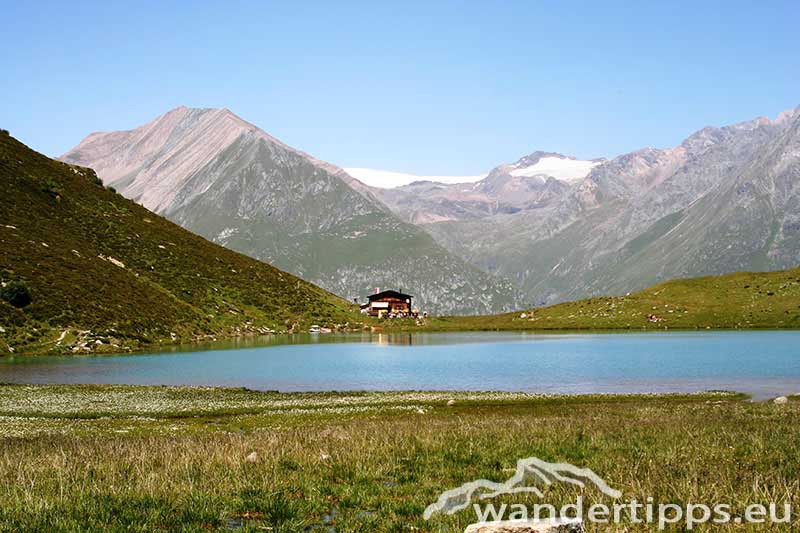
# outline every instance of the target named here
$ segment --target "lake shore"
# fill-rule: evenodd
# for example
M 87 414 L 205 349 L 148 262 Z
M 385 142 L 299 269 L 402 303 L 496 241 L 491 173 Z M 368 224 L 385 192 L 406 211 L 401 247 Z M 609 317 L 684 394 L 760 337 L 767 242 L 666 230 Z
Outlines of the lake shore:
M 169 387 L 0 385 L 0 529 L 20 530 L 173 529 L 306 530 L 367 531 L 461 531 L 476 518 L 471 509 L 425 521 L 421 513 L 443 491 L 477 478 L 505 481 L 518 459 L 534 456 L 547 461 L 571 463 L 590 468 L 629 498 L 649 496 L 665 502 L 732 501 L 735 514 L 748 504 L 772 500 L 798 505 L 800 434 L 800 404 L 793 396 L 787 403 L 751 402 L 741 394 L 552 396 L 511 393 L 410 392 L 378 393 L 271 393 L 240 389 Z M 575 492 L 568 486 L 553 487 L 548 503 L 569 503 Z M 603 495 L 587 488 L 583 493 L 587 502 L 603 501 Z M 742 531 L 742 526 L 714 530 Z
M 480 316 L 434 316 L 423 318 L 378 319 L 356 313 L 356 306 L 346 318 L 317 323 L 339 333 L 367 332 L 388 333 L 495 331 L 511 331 L 536 333 L 559 332 L 619 332 L 729 330 L 799 330 L 800 323 L 800 269 L 764 273 L 739 273 L 700 278 L 671 280 L 627 295 L 597 297 L 496 315 Z M 8 324 L 0 333 L 0 354 L 34 355 L 53 354 L 128 353 L 169 348 L 187 343 L 229 339 L 250 339 L 264 334 L 265 330 L 251 327 L 228 327 L 187 336 L 179 333 L 156 337 L 126 336 L 106 327 L 102 333 L 74 327 L 58 327 L 38 322 L 33 325 L 14 329 Z M 306 332 L 310 323 L 299 318 L 290 330 L 294 333 Z
M 388 320 L 369 326 L 317 334 L 323 337 L 345 341 L 355 335 L 393 335 L 422 333 L 426 334 L 449 333 L 526 333 L 534 335 L 593 334 L 682 333 L 704 331 L 800 331 L 800 326 L 794 325 L 770 324 L 748 327 L 726 325 L 714 326 L 683 326 L 670 328 L 665 326 L 644 325 L 637 327 L 608 325 L 593 327 L 572 324 L 563 326 L 533 327 L 522 319 L 517 320 L 512 316 L 503 315 L 508 323 L 493 323 L 483 316 L 467 317 L 432 317 L 426 322 L 418 325 L 411 319 Z M 132 343 L 122 346 L 112 343 L 86 345 L 83 349 L 75 350 L 75 345 L 58 345 L 56 339 L 62 336 L 75 338 L 70 329 L 60 332 L 54 330 L 48 334 L 49 340 L 25 346 L 13 352 L 0 352 L 0 361 L 16 357 L 41 357 L 65 355 L 85 356 L 90 355 L 116 355 L 204 350 L 214 346 L 227 346 L 232 349 L 266 345 L 265 339 L 279 339 L 289 337 L 300 339 L 306 338 L 309 333 L 235 334 L 223 334 L 194 339 L 166 339 L 153 343 Z

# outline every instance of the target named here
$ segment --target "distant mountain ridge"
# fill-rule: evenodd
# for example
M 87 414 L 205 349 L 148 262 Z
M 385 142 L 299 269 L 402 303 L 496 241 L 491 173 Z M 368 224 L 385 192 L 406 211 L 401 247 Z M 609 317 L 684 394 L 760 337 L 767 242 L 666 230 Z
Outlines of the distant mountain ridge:
M 476 220 L 496 215 L 512 214 L 527 209 L 545 206 L 562 196 L 576 180 L 582 179 L 596 166 L 605 160 L 581 160 L 553 152 L 538 151 L 521 158 L 513 163 L 496 166 L 484 179 L 469 183 L 446 184 L 434 181 L 422 181 L 395 188 L 373 188 L 372 192 L 396 213 L 406 220 L 418 224 L 426 224 L 445 221 Z
M 425 231 L 398 218 L 379 201 L 372 190 L 337 167 L 316 159 L 281 142 L 225 109 L 195 109 L 179 107 L 134 130 L 92 134 L 60 158 L 64 161 L 93 168 L 103 180 L 125 195 L 188 229 L 225 246 L 282 268 L 348 299 L 370 294 L 374 287 L 398 287 L 415 295 L 420 308 L 437 313 L 492 313 L 519 307 L 518 292 L 510 283 L 482 271 L 444 249 Z
M 418 182 L 457 183 L 473 183 L 482 179 L 487 175 L 484 174 L 480 175 L 466 176 L 450 175 L 446 176 L 416 175 L 408 173 L 368 168 L 354 167 L 345 167 L 344 171 L 364 184 L 370 187 L 375 187 L 384 189 L 398 187 L 411 184 Z
M 494 210 L 472 211 L 465 216 L 453 216 L 452 205 L 405 196 L 405 206 L 425 206 L 425 218 L 416 218 L 440 243 L 478 267 L 513 281 L 538 305 L 602 294 L 629 292 L 667 279 L 727 273 L 743 270 L 778 270 L 800 265 L 800 241 L 796 224 L 800 216 L 800 153 L 797 148 L 800 108 L 784 111 L 775 121 L 763 117 L 726 127 L 701 129 L 673 149 L 644 148 L 595 165 L 583 179 L 571 183 L 561 180 L 526 179 L 518 188 L 517 205 L 503 202 L 503 197 L 496 194 L 483 199 L 484 206 L 496 201 Z M 394 198 L 385 203 L 407 217 L 410 210 Z M 472 187 L 483 188 L 481 181 Z

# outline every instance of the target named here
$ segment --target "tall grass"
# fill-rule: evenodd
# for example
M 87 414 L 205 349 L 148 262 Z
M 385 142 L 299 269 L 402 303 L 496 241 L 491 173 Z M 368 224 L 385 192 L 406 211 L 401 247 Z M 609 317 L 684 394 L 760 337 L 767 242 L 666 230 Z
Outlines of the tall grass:
M 415 397 L 413 410 L 384 409 L 332 414 L 324 410 L 325 401 L 336 396 L 319 395 L 319 411 L 282 413 L 264 407 L 243 413 L 194 412 L 182 417 L 166 411 L 138 418 L 128 413 L 107 412 L 102 418 L 61 420 L 32 412 L 22 417 L 33 427 L 51 427 L 46 431 L 2 439 L 0 450 L 0 530 L 178 530 L 223 529 L 289 531 L 317 530 L 354 531 L 461 531 L 476 518 L 472 509 L 424 522 L 421 512 L 444 490 L 477 478 L 507 480 L 517 459 L 532 456 L 591 468 L 628 499 L 652 497 L 661 502 L 730 502 L 739 514 L 747 504 L 775 501 L 799 504 L 800 405 L 751 404 L 732 396 L 537 398 L 459 400 L 449 408 L 443 396 Z M 577 493 L 571 485 L 555 485 L 548 493 L 548 502 L 559 506 L 573 501 Z M 588 504 L 608 500 L 594 489 L 582 492 Z M 88 400 L 96 393 L 102 406 L 102 388 L 85 389 Z M 747 531 L 746 526 L 717 527 L 713 530 Z M 503 501 L 532 503 L 536 500 L 516 498 Z M 388 404 L 398 406 L 397 399 L 387 394 Z

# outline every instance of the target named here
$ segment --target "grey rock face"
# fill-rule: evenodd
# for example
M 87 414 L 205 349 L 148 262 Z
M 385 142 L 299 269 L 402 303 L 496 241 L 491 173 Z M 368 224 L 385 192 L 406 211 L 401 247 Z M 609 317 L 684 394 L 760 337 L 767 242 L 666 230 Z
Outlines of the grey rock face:
M 270 263 L 313 282 L 350 300 L 370 294 L 377 287 L 402 289 L 414 295 L 420 308 L 435 313 L 488 313 L 509 310 L 517 306 L 517 291 L 508 283 L 482 271 L 444 249 L 423 230 L 396 217 L 368 189 L 340 169 L 288 146 L 225 109 L 194 109 L 179 107 L 143 126 L 130 131 L 92 134 L 61 159 L 94 168 L 106 183 L 114 186 L 124 195 L 212 241 Z

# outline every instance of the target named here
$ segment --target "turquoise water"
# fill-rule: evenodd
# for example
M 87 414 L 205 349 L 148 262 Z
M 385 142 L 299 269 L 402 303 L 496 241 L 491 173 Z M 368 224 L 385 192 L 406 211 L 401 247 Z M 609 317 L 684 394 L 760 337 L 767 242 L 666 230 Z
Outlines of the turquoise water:
M 735 390 L 750 393 L 759 398 L 800 392 L 800 331 L 754 331 L 746 332 L 711 332 L 619 334 L 562 334 L 472 333 L 279 336 L 204 346 L 183 347 L 164 353 L 87 357 L 0 358 L 0 383 L 169 384 L 248 387 L 253 389 L 291 391 L 366 390 L 502 390 L 553 393 L 642 392 L 689 392 L 717 389 Z

